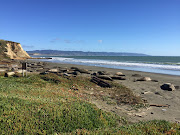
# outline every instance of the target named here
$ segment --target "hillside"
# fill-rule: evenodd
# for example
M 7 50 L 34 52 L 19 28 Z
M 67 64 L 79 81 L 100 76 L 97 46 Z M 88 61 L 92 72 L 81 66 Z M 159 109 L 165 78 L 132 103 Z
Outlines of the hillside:
M 30 57 L 27 52 L 22 49 L 24 48 L 22 48 L 20 43 L 14 42 L 12 41 L 0 40 L 0 56 L 2 60 L 2 58 L 15 59 L 23 59 L 30 58 Z
M 33 51 L 28 51 L 27 50 L 28 54 L 33 55 L 33 54 L 38 55 L 36 54 L 43 55 L 51 55 L 66 56 L 149 56 L 145 54 L 136 53 L 132 53 L 118 52 L 91 52 L 75 51 L 69 51 L 53 50 L 35 50 Z

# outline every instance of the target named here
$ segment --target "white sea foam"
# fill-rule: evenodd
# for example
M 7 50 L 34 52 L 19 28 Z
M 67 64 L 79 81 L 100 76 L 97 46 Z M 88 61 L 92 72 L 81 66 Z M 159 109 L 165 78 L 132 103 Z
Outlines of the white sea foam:
M 155 64 L 143 63 L 127 62 L 122 62 L 106 60 L 102 60 L 88 59 L 77 59 L 73 58 L 57 57 L 53 57 L 53 59 L 51 61 L 67 63 L 78 64 L 90 65 L 94 65 L 98 66 L 99 65 L 104 66 L 102 65 L 112 67 L 116 66 L 116 67 L 120 66 L 129 67 L 146 68 L 156 69 L 173 70 L 180 70 L 180 66 L 178 65 L 170 65 L 164 64 L 166 65 L 160 64 Z
M 52 60 L 55 61 L 68 61 L 73 60 L 73 58 L 69 58 L 61 57 L 52 57 Z

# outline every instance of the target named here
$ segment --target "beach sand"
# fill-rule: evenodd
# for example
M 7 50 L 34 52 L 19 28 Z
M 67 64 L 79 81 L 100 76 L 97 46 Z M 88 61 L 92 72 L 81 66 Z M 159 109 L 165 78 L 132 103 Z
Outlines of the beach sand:
M 125 106 L 116 105 L 112 106 L 107 105 L 100 101 L 93 101 L 91 102 L 95 104 L 101 109 L 103 109 L 107 111 L 111 111 L 120 115 L 126 116 L 127 118 L 133 122 L 148 120 L 165 120 L 173 122 L 180 122 L 180 89 L 176 89 L 175 91 L 166 91 L 161 89 L 160 86 L 164 84 L 165 83 L 171 83 L 175 85 L 176 86 L 180 86 L 180 76 L 168 75 L 163 74 L 151 73 L 135 71 L 116 69 L 99 67 L 93 66 L 75 65 L 71 64 L 51 63 L 47 63 L 47 67 L 51 68 L 56 67 L 65 67 L 69 68 L 72 67 L 76 67 L 90 70 L 95 71 L 106 71 L 112 74 L 114 74 L 117 72 L 121 72 L 126 76 L 126 80 L 121 80 L 115 81 L 127 87 L 132 90 L 135 94 L 141 97 L 145 100 L 150 104 L 165 105 L 169 105 L 169 107 L 161 107 L 151 106 L 147 108 L 140 109 L 139 111 L 132 110 L 128 110 Z M 132 77 L 133 74 L 138 74 L 144 77 L 149 77 L 153 80 L 157 80 L 159 82 L 149 81 L 133 81 L 135 80 L 142 77 Z

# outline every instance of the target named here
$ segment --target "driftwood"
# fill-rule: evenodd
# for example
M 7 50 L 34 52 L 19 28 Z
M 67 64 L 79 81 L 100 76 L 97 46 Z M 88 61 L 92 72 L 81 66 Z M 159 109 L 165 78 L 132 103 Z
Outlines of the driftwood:
M 92 82 L 102 87 L 106 87 L 111 88 L 112 86 L 108 83 L 94 76 L 93 76 L 91 80 L 91 82 Z
M 150 104 L 150 106 L 159 107 L 169 107 L 171 105 L 167 105 L 155 104 Z

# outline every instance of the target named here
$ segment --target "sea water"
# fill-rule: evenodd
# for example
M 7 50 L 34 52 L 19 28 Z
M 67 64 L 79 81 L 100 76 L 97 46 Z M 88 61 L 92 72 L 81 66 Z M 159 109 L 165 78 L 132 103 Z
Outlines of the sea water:
M 175 56 L 46 56 L 48 57 L 52 57 L 52 59 L 48 60 L 44 60 L 46 61 L 60 63 L 76 64 L 80 65 L 95 66 L 111 68 L 122 69 L 138 71 L 150 72 L 155 73 L 167 74 L 174 75 L 180 75 L 180 55 L 179 57 Z M 47 57 L 45 56 L 40 56 L 43 57 Z

